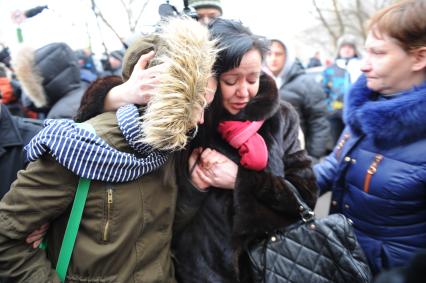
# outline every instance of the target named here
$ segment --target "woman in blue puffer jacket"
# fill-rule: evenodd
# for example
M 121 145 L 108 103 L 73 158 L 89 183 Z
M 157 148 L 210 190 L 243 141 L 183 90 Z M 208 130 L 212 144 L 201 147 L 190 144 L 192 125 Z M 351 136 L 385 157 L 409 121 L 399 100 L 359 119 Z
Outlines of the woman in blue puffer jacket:
M 346 128 L 334 150 L 323 162 L 314 168 L 322 192 L 332 189 L 331 213 L 343 213 L 353 221 L 356 234 L 374 273 L 393 267 L 403 266 L 416 254 L 426 251 L 426 34 L 426 22 L 423 18 L 426 13 L 426 2 L 422 0 L 410 0 L 399 2 L 379 12 L 372 18 L 366 43 L 367 55 L 362 70 L 364 74 L 355 84 L 348 95 L 344 112 Z

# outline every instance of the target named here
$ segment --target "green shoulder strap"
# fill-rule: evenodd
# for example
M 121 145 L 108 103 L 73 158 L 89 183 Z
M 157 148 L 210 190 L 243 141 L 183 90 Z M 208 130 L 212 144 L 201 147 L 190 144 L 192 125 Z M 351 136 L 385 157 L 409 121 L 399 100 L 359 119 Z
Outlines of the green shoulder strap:
M 61 282 L 64 282 L 72 253 L 82 216 L 91 180 L 81 177 L 78 184 L 73 204 L 70 215 L 65 232 L 60 251 L 56 267 L 56 270 Z M 81 128 L 85 129 L 95 134 L 95 129 L 89 124 L 85 123 L 78 123 L 77 125 Z

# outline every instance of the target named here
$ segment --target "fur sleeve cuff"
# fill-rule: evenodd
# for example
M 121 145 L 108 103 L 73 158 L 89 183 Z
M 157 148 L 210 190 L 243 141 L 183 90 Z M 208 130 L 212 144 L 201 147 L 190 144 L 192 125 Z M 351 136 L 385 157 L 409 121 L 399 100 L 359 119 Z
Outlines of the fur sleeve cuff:
M 102 113 L 104 108 L 104 101 L 106 96 L 110 90 L 114 87 L 123 83 L 122 78 L 118 76 L 107 76 L 109 77 L 99 78 L 92 83 L 86 91 L 83 96 L 81 102 L 77 115 L 75 119 L 78 122 L 82 122 L 87 120 L 97 115 Z
M 285 226 L 294 221 L 298 214 L 297 206 L 291 194 L 289 194 L 281 177 L 274 176 L 266 171 L 257 172 L 240 167 L 238 172 L 237 181 L 234 193 L 235 214 L 234 219 L 234 228 L 237 234 L 244 235 L 262 235 L 266 232 L 275 230 L 277 228 Z
M 284 177 L 276 176 L 269 172 L 265 171 L 257 172 L 240 167 L 238 172 L 237 181 L 234 193 L 234 203 L 235 207 L 234 224 L 235 233 L 241 235 L 251 236 L 261 235 L 266 232 L 291 224 L 299 219 L 299 215 L 298 204 L 293 194 L 285 182 Z M 311 207 L 315 204 L 316 198 L 317 187 L 312 169 L 304 151 L 300 151 L 288 156 L 286 164 L 291 169 L 287 169 L 285 178 L 298 188 L 299 192 L 306 203 Z

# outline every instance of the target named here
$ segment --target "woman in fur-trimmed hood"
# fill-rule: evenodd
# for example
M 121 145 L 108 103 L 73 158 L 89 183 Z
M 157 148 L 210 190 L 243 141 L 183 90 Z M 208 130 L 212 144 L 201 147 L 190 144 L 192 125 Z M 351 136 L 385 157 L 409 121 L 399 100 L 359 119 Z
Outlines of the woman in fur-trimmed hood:
M 54 270 L 79 177 L 84 177 L 92 180 L 78 234 L 66 277 L 68 282 L 175 282 L 170 246 L 177 191 L 173 151 L 185 146 L 188 133 L 202 117 L 202 111 L 207 103 L 206 88 L 216 53 L 215 42 L 210 40 L 207 28 L 191 19 L 177 18 L 165 24 L 158 34 L 136 44 L 154 47 L 157 51 L 154 64 L 163 63 L 164 72 L 160 74 L 158 85 L 148 105 L 143 109 L 130 104 L 114 112 L 107 112 L 87 120 L 85 124 L 93 126 L 96 135 L 68 120 L 46 120 L 46 126 L 27 147 L 28 157 L 32 160 L 27 169 L 20 172 L 16 181 L 0 203 L 0 277 L 15 282 L 60 282 Z M 29 233 L 46 222 L 50 222 L 50 227 L 46 237 L 48 242 L 47 258 L 44 250 L 32 248 L 23 241 Z M 142 59 L 132 62 L 130 77 L 125 77 L 130 84 L 137 78 Z M 106 85 L 97 83 L 89 89 L 89 93 L 97 88 L 97 93 L 106 89 Z
M 209 83 L 212 78 L 211 68 L 217 51 L 214 47 L 214 40 L 209 40 L 209 35 L 202 30 L 196 25 L 187 23 L 183 24 L 174 19 L 172 24 L 162 25 L 161 36 L 157 34 L 148 35 L 138 39 L 132 44 L 126 52 L 123 65 L 122 80 L 114 76 L 99 79 L 92 84 L 84 96 L 76 120 L 84 121 L 109 109 L 104 107 L 105 97 L 113 87 L 122 85 L 123 81 L 128 82 L 141 56 L 155 50 L 155 56 L 150 62 L 150 67 L 159 65 L 163 65 L 163 70 L 156 75 L 154 81 L 146 81 L 146 83 L 156 83 L 158 87 L 153 95 L 149 95 L 149 102 L 141 101 L 143 105 L 140 109 L 143 113 L 140 120 L 141 135 L 141 142 L 146 143 L 157 149 L 166 150 L 179 150 L 184 148 L 188 141 L 188 133 L 198 126 L 198 117 L 207 104 L 204 94 Z M 133 94 L 131 101 L 138 94 Z M 190 18 L 185 20 L 190 22 Z M 122 96 L 117 99 L 122 100 Z
M 205 122 L 188 152 L 189 158 L 184 158 L 179 175 L 179 190 L 176 213 L 173 245 L 176 259 L 177 278 L 179 282 L 249 282 L 253 280 L 244 249 L 252 240 L 276 229 L 297 221 L 298 217 L 298 205 L 285 183 L 284 178 L 297 186 L 305 201 L 313 208 L 316 198 L 316 185 L 309 157 L 305 151 L 301 150 L 298 140 L 298 130 L 299 126 L 297 113 L 291 105 L 285 102 L 280 102 L 274 80 L 260 70 L 267 46 L 263 39 L 254 35 L 238 21 L 217 19 L 208 26 L 213 37 L 218 39 L 220 51 L 214 69 L 219 81 L 218 90 L 212 103 L 206 111 Z
M 426 46 L 424 13 L 426 13 L 426 5 L 424 1 L 408 0 L 399 2 L 379 12 L 373 17 L 366 43 L 367 57 L 362 69 L 364 74 L 353 86 L 347 98 L 344 114 L 344 118 L 347 126 L 333 152 L 323 163 L 316 166 L 315 170 L 321 191 L 332 190 L 331 213 L 342 213 L 352 220 L 355 231 L 373 272 L 377 273 L 384 269 L 405 266 L 416 254 L 426 252 L 426 66 Z
M 33 111 L 43 113 L 43 117 L 52 118 L 66 118 L 70 119 L 75 116 L 79 107 L 81 98 L 84 92 L 87 88 L 88 84 L 80 79 L 80 71 L 77 59 L 72 49 L 65 43 L 57 42 L 59 43 L 51 43 L 36 50 L 29 47 L 23 47 L 15 57 L 14 64 L 14 68 L 25 95 L 31 102 L 29 106 Z

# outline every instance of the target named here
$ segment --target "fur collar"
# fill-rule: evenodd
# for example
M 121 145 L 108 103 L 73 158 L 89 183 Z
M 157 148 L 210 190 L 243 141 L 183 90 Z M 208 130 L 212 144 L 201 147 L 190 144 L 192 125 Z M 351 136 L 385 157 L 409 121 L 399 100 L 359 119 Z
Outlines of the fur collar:
M 257 95 L 253 98 L 250 101 L 245 108 L 236 115 L 226 115 L 225 119 L 230 120 L 249 120 L 251 121 L 266 120 L 272 117 L 278 110 L 280 105 L 279 100 L 278 91 L 274 80 L 271 76 L 267 74 L 262 72 L 260 79 L 259 91 Z
M 345 123 L 350 126 L 353 131 L 359 134 L 367 134 L 372 136 L 375 143 L 385 147 L 391 147 L 394 145 L 406 144 L 422 138 L 426 138 L 426 125 L 425 121 L 426 113 L 426 83 L 415 87 L 392 98 L 386 99 L 378 99 L 380 95 L 367 88 L 365 76 L 361 76 L 359 80 L 354 84 L 347 99 L 344 116 Z

